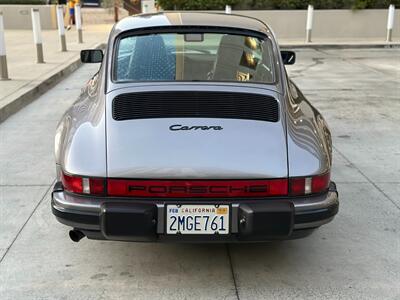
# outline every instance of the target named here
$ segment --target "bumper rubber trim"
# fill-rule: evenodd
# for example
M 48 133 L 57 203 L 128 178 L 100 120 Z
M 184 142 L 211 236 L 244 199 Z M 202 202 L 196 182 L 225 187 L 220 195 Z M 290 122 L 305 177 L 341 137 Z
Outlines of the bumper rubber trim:
M 87 197 L 83 197 L 67 194 L 56 184 L 52 196 L 51 204 L 53 213 L 60 222 L 66 225 L 83 230 L 98 232 L 102 235 L 100 211 L 96 209 L 97 205 L 101 207 L 107 203 L 118 203 L 124 207 L 129 204 L 130 206 L 137 207 L 141 206 L 148 207 L 155 211 L 154 215 L 163 216 L 165 205 L 169 203 L 176 203 L 176 200 L 164 199 L 164 201 L 157 200 L 115 199 L 110 199 Z M 232 236 L 245 235 L 240 228 L 240 213 L 244 207 L 250 205 L 255 214 L 262 214 L 262 210 L 263 205 L 272 205 L 279 202 L 290 202 L 293 206 L 293 233 L 299 230 L 313 229 L 318 227 L 331 221 L 338 212 L 339 206 L 338 195 L 335 184 L 332 181 L 329 191 L 325 194 L 307 198 L 289 199 L 262 199 L 242 201 L 238 199 L 230 199 L 230 203 L 235 209 L 231 211 L 237 215 L 231 217 L 236 223 L 231 225 L 231 232 Z M 173 238 L 165 237 L 163 230 L 159 230 L 164 227 L 163 225 L 164 221 L 158 217 L 155 227 L 155 233 L 152 232 L 152 241 L 156 236 L 156 240 L 176 240 Z M 179 203 L 193 204 L 193 201 L 183 201 L 180 199 Z M 256 236 L 249 231 L 248 235 L 250 239 Z M 195 203 L 206 202 L 210 202 L 203 199 Z M 219 201 L 226 203 L 226 198 Z M 109 236 L 110 239 L 121 239 Z M 94 236 L 98 236 L 97 232 Z M 147 240 L 142 238 L 139 240 Z

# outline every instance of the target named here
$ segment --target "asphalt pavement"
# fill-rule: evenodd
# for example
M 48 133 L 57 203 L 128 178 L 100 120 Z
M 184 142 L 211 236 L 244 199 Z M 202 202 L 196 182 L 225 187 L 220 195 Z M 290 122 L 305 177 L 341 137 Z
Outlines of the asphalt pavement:
M 340 196 L 340 212 L 332 223 L 324 226 L 305 239 L 269 243 L 224 245 L 135 243 L 83 240 L 79 243 L 74 243 L 68 239 L 68 228 L 58 223 L 52 215 L 50 207 L 50 194 L 55 175 L 53 151 L 55 127 L 62 114 L 78 95 L 83 84 L 96 70 L 97 66 L 91 65 L 83 66 L 34 102 L 0 124 L 0 299 L 251 299 L 400 299 L 400 132 L 400 49 L 381 49 L 327 50 L 302 49 L 298 51 L 298 63 L 288 68 L 290 74 L 308 98 L 323 114 L 331 128 L 334 146 L 333 180 L 337 183 Z

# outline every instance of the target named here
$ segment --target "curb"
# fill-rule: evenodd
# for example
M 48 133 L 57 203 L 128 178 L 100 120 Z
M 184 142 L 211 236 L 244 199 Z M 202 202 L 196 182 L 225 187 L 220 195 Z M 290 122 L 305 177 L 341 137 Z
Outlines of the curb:
M 301 49 L 356 49 L 400 49 L 400 43 L 388 43 L 366 44 L 322 44 L 314 43 L 304 44 L 306 43 L 298 44 L 287 44 L 283 43 L 279 45 L 281 49 L 294 49 L 292 48 Z
M 42 81 L 31 89 L 20 95 L 2 107 L 0 107 L 0 123 L 4 122 L 8 118 L 26 106 L 31 103 L 50 89 L 69 75 L 79 68 L 82 64 L 79 57 L 78 57 L 58 71 Z M 93 48 L 100 49 L 105 48 L 105 43 L 101 43 L 94 46 Z

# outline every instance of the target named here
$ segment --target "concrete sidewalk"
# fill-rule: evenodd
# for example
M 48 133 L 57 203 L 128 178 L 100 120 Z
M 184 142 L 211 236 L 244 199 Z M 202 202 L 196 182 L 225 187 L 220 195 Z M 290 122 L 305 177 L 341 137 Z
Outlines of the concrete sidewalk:
M 79 44 L 76 30 L 73 27 L 70 31 L 66 31 L 67 52 L 61 52 L 58 32 L 55 30 L 47 31 L 43 31 L 44 64 L 36 64 L 36 49 L 33 39 L 32 31 L 28 30 L 6 30 L 5 34 L 7 55 L 8 71 L 11 80 L 4 81 L 0 81 L 0 122 L 1 122 L 45 92 L 52 86 L 62 79 L 62 77 L 72 72 L 80 65 L 79 58 L 79 54 L 80 50 L 99 46 L 107 41 L 108 34 L 113 24 L 105 25 L 91 25 L 84 28 L 83 37 L 84 44 Z

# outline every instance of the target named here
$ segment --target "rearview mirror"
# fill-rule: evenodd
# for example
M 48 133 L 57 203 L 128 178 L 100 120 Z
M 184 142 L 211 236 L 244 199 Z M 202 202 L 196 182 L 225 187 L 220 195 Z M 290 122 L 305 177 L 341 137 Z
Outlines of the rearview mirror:
M 293 65 L 295 63 L 296 59 L 296 55 L 294 51 L 281 51 L 281 56 L 284 64 L 287 65 Z
M 81 62 L 84 63 L 101 63 L 103 59 L 103 54 L 102 50 L 98 49 L 91 49 L 87 50 L 82 50 L 80 53 Z

